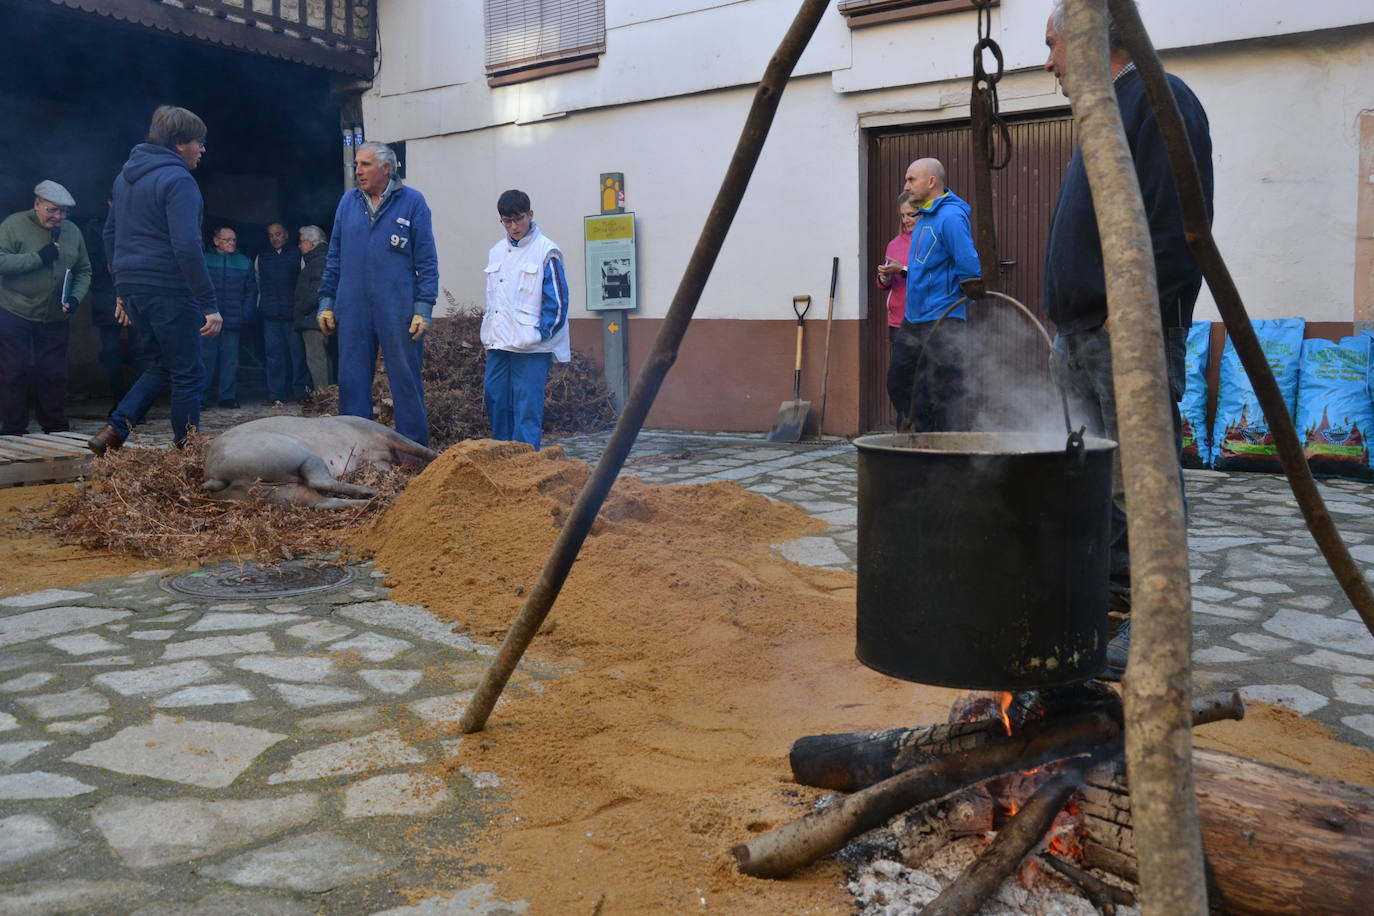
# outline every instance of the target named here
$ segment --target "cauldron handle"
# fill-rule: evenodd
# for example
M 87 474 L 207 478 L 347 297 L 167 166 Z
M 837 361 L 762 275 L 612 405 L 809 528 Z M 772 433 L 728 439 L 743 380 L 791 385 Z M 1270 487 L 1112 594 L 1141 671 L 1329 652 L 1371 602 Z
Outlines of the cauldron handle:
M 1013 306 L 1034 324 L 1052 354 L 1053 350 L 1053 341 L 1044 326 L 1026 306 L 1012 296 L 997 291 L 987 290 L 984 297 L 1000 299 Z M 1072 429 L 1066 390 L 1056 377 L 1055 386 L 1059 392 L 1066 432 L 1068 436 L 1067 449 L 1072 452 L 1076 448 L 1081 459 L 1083 445 L 1082 434 L 1085 428 L 1076 432 Z M 968 296 L 963 296 L 941 312 L 917 356 L 913 372 L 918 380 L 925 352 L 930 340 L 938 330 L 940 324 L 952 311 L 970 300 Z M 918 386 L 914 384 L 905 430 L 916 434 L 915 421 L 918 392 Z

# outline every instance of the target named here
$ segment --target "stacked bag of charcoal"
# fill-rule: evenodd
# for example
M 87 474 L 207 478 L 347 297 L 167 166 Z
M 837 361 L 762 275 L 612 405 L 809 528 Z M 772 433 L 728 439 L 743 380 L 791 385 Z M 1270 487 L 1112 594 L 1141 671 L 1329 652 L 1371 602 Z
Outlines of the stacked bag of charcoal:
M 1374 479 L 1366 437 L 1374 426 L 1374 396 L 1371 392 L 1371 357 L 1374 353 L 1374 335 L 1367 332 L 1333 341 L 1318 338 L 1304 339 L 1305 321 L 1300 318 L 1257 320 L 1252 324 L 1303 444 L 1305 456 L 1314 475 L 1362 480 Z M 1235 471 L 1282 472 L 1272 431 L 1231 341 L 1227 339 L 1219 364 L 1216 409 L 1210 428 L 1207 419 L 1208 382 L 1207 377 L 1211 322 L 1199 321 L 1189 331 L 1187 350 L 1186 389 L 1178 405 L 1183 421 L 1182 463 L 1187 467 Z

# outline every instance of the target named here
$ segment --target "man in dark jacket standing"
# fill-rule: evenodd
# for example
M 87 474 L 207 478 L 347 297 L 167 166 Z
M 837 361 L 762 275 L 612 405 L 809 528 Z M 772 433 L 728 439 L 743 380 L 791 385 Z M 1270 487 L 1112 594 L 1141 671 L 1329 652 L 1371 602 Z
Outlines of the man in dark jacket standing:
M 0 435 L 25 435 L 29 421 L 31 402 L 43 432 L 65 431 L 69 428 L 64 412 L 67 384 L 68 320 L 90 284 L 91 268 L 80 231 L 64 219 L 75 202 L 67 190 L 55 181 L 43 181 L 36 186 L 33 207 L 10 216 L 0 223 Z
M 318 391 L 329 384 L 329 366 L 324 337 L 317 324 L 318 290 L 324 267 L 328 239 L 318 226 L 310 225 L 299 228 L 298 245 L 302 263 L 295 290 L 294 309 L 294 326 L 301 342 L 310 377 L 310 385 L 313 391 Z
M 337 208 L 319 293 L 319 326 L 324 335 L 339 329 L 339 413 L 372 419 L 372 385 L 377 349 L 382 351 L 393 401 L 396 431 L 423 445 L 428 445 L 429 435 L 422 388 L 423 337 L 429 326 L 438 291 L 438 265 L 430 211 L 422 195 L 395 178 L 396 156 L 384 143 L 366 142 L 355 153 L 355 171 L 358 187 L 345 192 Z
M 206 265 L 218 299 L 224 327 L 218 336 L 204 340 L 202 347 L 206 375 L 203 405 L 217 403 L 220 408 L 239 408 L 236 392 L 241 330 L 251 317 L 258 297 L 252 261 L 237 251 L 237 233 L 231 226 L 219 226 L 212 237 L 213 251 L 206 254 Z
M 201 246 L 202 196 L 191 174 L 205 152 L 206 126 L 192 111 L 163 105 L 154 112 L 147 142 L 136 145 L 113 185 L 113 207 L 103 236 L 120 302 L 115 306 L 118 320 L 135 328 L 138 351 L 149 359 L 146 369 L 109 416 L 109 421 L 87 444 L 98 455 L 121 445 L 131 429 L 170 386 L 173 441 L 180 445 L 190 429 L 198 428 L 203 376 L 199 341 L 217 336 L 223 324 Z
M 93 323 L 99 333 L 100 341 L 99 360 L 104 371 L 112 400 L 112 406 L 117 405 L 126 392 L 125 366 L 130 360 L 123 341 L 124 330 L 115 316 L 116 294 L 105 251 L 103 236 L 106 217 L 92 218 L 83 225 L 82 232 L 91 264 L 92 274 L 90 287 Z M 107 200 L 107 212 L 111 202 Z
M 1044 305 L 1057 330 L 1052 361 L 1058 383 L 1065 388 L 1074 424 L 1086 424 L 1090 434 L 1117 440 L 1117 412 L 1113 383 L 1106 288 L 1100 239 L 1081 149 L 1074 150 L 1054 209 L 1046 251 Z M 1176 440 L 1182 441 L 1177 401 L 1183 394 L 1186 338 L 1203 277 L 1188 247 L 1170 164 L 1143 82 L 1113 26 L 1110 30 L 1110 64 L 1125 134 L 1132 154 L 1152 238 Z M 1130 568 L 1120 457 L 1114 459 L 1114 501 L 1111 534 L 1109 610 L 1125 620 L 1108 647 L 1106 677 L 1119 678 L 1125 668 L 1130 636 Z M 1201 104 L 1183 80 L 1168 76 L 1201 174 L 1209 216 L 1212 210 L 1213 176 L 1209 122 Z M 1060 2 L 1049 17 L 1046 34 L 1049 56 L 1044 67 L 1064 86 L 1067 58 L 1063 31 L 1065 14 Z
M 259 254 L 254 262 L 259 292 L 258 305 L 263 320 L 267 391 L 267 402 L 275 407 L 288 400 L 301 398 L 305 392 L 305 358 L 302 343 L 294 328 L 294 306 L 296 282 L 301 266 L 301 258 L 297 249 L 289 245 L 289 235 L 283 224 L 276 222 L 268 226 L 269 249 Z

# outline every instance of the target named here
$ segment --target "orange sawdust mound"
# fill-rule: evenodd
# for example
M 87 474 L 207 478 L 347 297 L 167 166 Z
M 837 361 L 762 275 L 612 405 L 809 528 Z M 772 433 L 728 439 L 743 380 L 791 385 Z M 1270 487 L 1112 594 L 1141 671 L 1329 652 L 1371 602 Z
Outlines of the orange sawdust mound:
M 616 485 L 530 655 L 563 671 L 536 695 L 506 696 L 481 734 L 464 737 L 453 765 L 499 774 L 513 801 L 472 857 L 497 866 L 504 898 L 530 900 L 532 912 L 626 914 L 702 911 L 783 914 L 851 912 L 838 865 L 828 860 L 783 883 L 738 876 L 727 852 L 732 845 L 804 814 L 815 793 L 791 785 L 786 756 L 791 743 L 802 735 L 944 721 L 954 692 L 899 682 L 862 668 L 853 658 L 854 576 L 792 564 L 773 553 L 769 546 L 824 527 L 800 511 L 726 483 L 665 487 L 622 478 Z M 524 445 L 484 441 L 456 444 L 414 480 L 384 515 L 356 539 L 356 546 L 374 552 L 399 600 L 418 602 L 480 639 L 498 642 L 524 601 L 590 468 L 553 447 L 537 454 Z

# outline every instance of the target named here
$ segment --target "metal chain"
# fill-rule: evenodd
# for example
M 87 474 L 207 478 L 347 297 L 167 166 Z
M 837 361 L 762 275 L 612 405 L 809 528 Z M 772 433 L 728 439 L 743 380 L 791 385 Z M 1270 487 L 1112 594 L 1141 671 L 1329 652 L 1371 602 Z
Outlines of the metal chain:
M 982 144 L 991 168 L 997 170 L 1005 168 L 1011 158 L 1012 144 L 1009 128 L 1001 116 L 997 85 L 1004 73 L 1004 60 L 1001 48 L 991 36 L 991 0 L 971 0 L 977 11 L 978 40 L 973 50 L 972 106 L 986 113 L 986 121 L 981 125 L 978 118 L 974 119 L 975 142 Z M 995 74 L 989 74 L 984 65 L 984 51 L 991 52 L 996 62 Z M 1000 142 L 1001 156 L 997 157 L 992 129 L 995 127 Z

